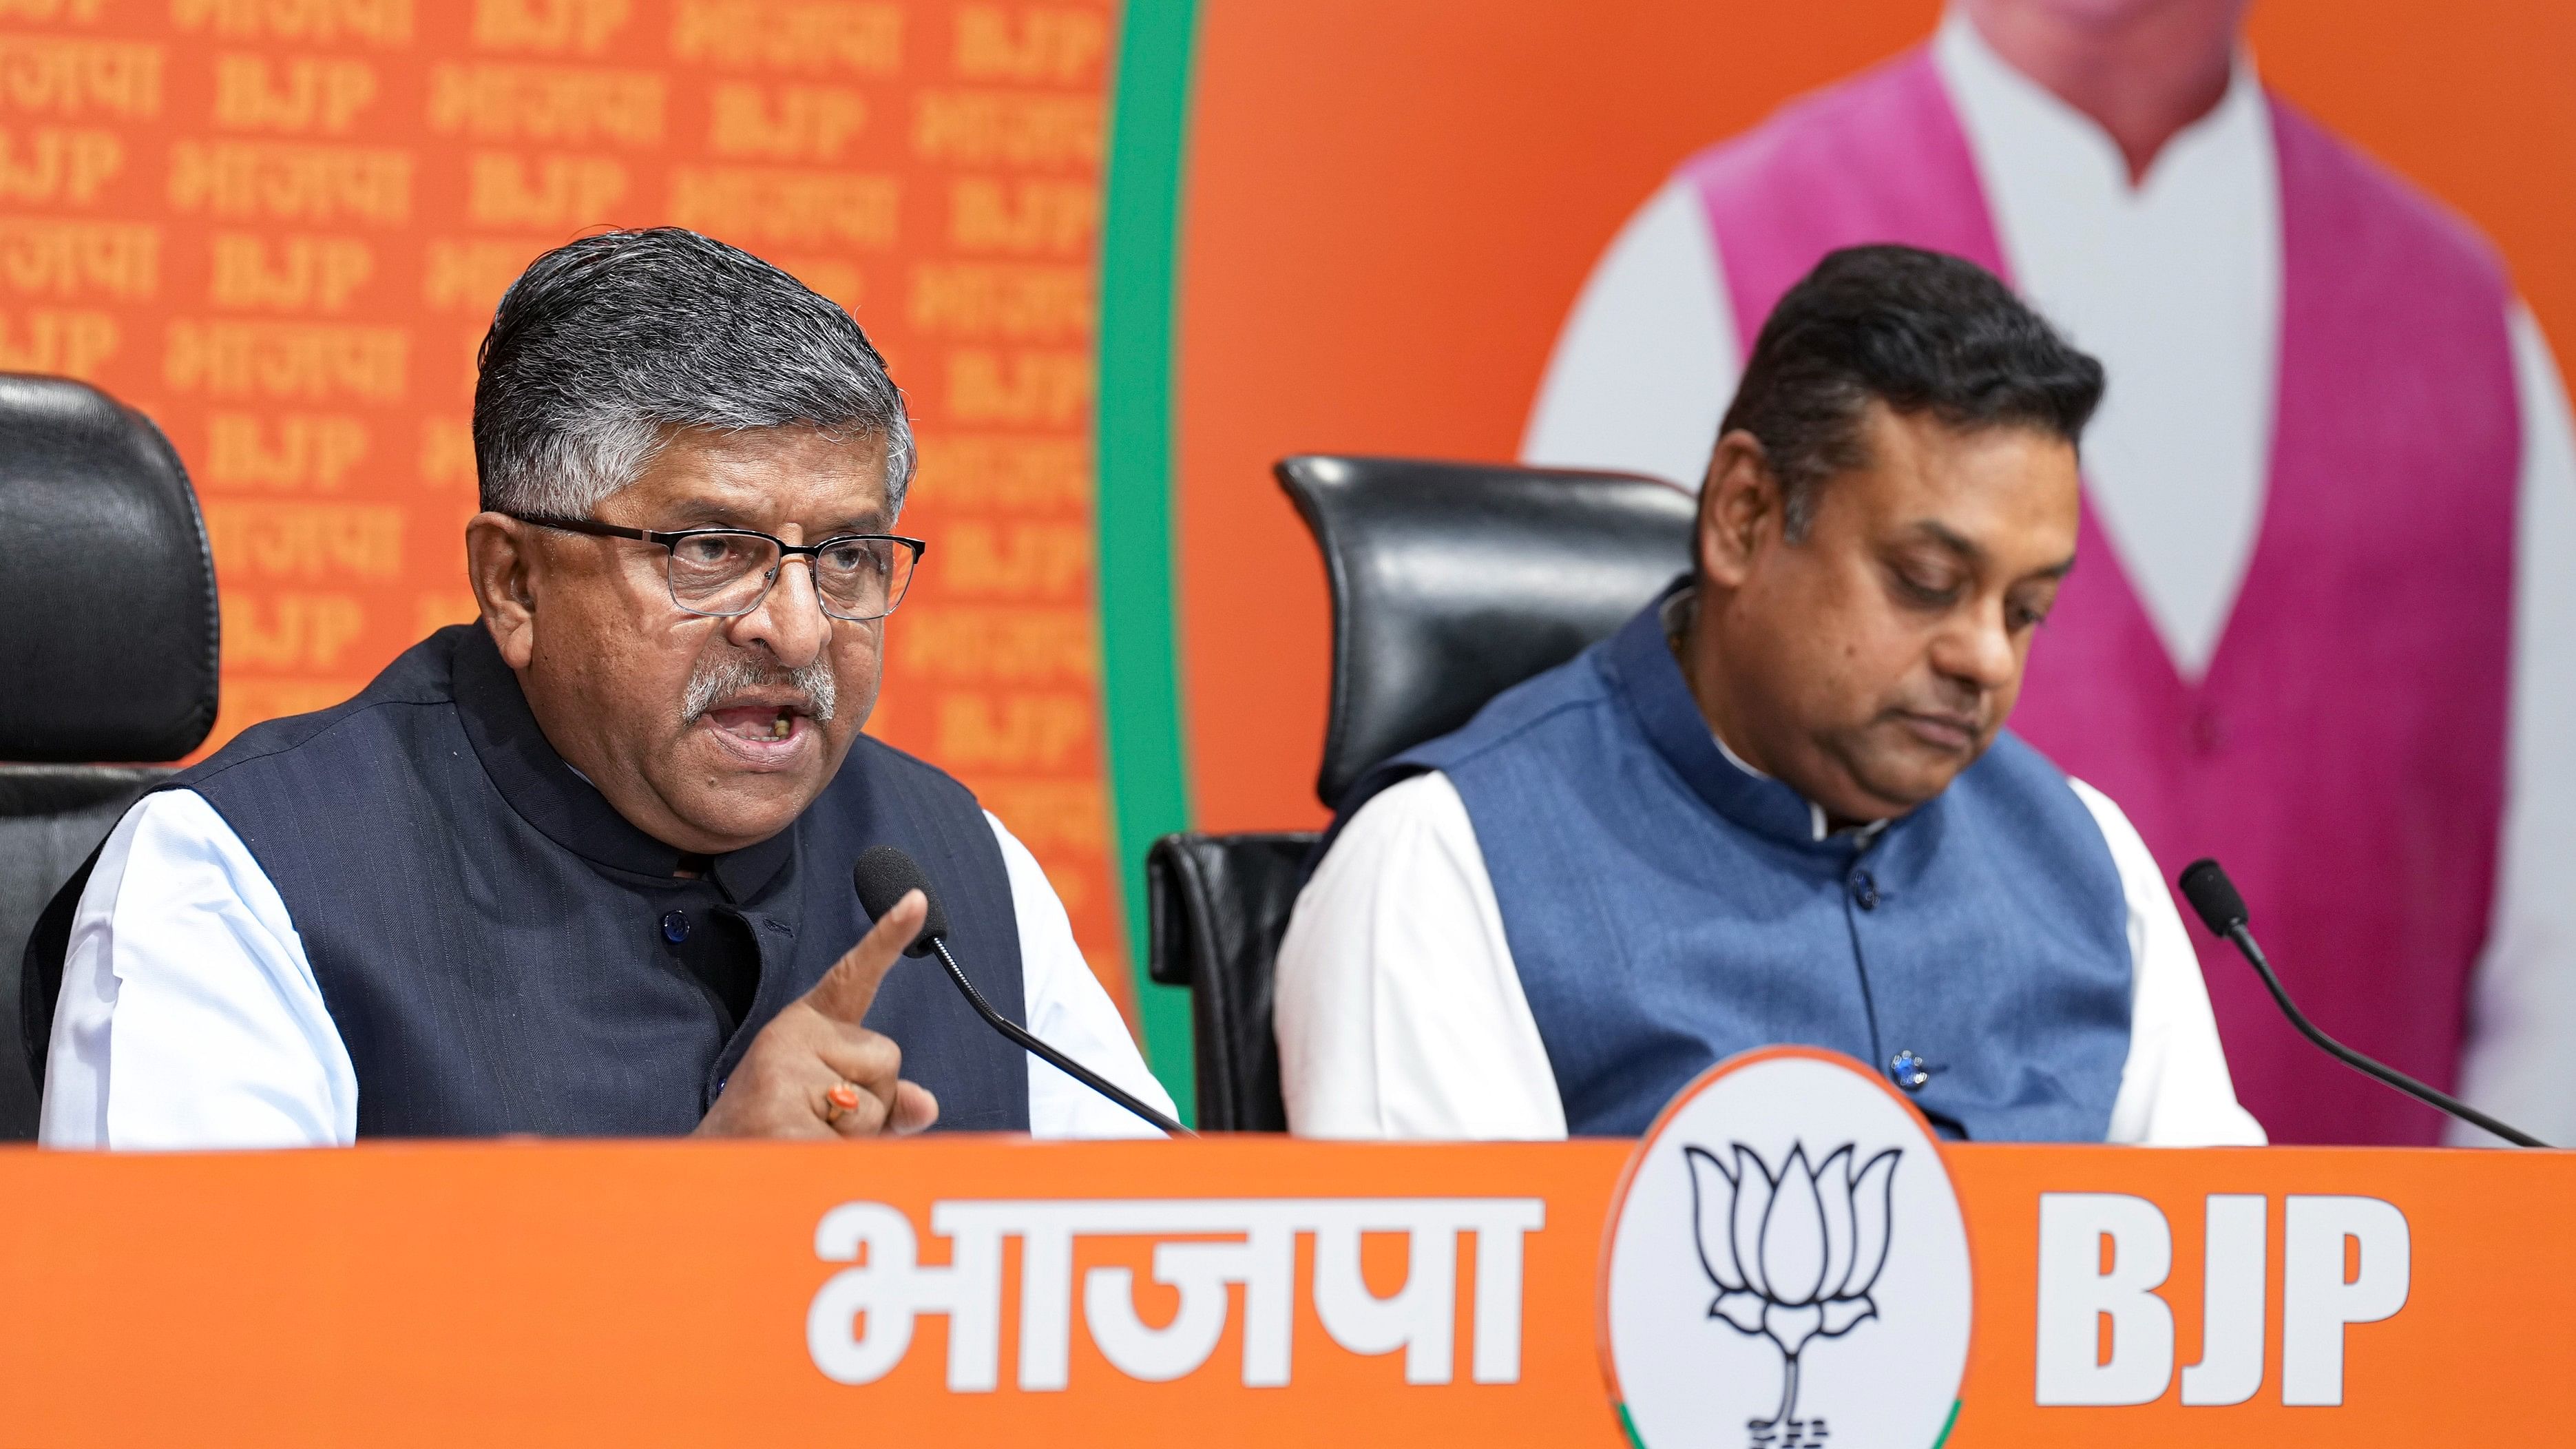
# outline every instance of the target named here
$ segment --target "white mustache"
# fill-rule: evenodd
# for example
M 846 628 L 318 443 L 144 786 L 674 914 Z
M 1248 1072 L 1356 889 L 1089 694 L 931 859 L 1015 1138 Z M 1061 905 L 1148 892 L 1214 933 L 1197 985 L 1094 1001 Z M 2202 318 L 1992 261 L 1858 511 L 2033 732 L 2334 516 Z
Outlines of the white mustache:
M 832 719 L 836 705 L 836 682 L 828 665 L 822 658 L 793 670 L 764 665 L 746 657 L 734 655 L 702 664 L 694 671 L 684 695 L 680 723 L 691 725 L 731 695 L 785 684 L 801 693 L 803 710 L 819 723 Z

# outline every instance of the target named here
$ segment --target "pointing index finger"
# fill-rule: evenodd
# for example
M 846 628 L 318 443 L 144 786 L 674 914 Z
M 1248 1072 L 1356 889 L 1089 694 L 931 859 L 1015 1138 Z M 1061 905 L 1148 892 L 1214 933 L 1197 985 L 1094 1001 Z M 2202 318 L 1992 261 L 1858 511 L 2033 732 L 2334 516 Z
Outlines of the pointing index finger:
M 802 1000 L 805 1005 L 828 1018 L 855 1026 L 863 1022 L 886 974 L 920 930 L 928 910 L 922 891 L 914 890 L 906 893 L 867 934 L 830 968 Z

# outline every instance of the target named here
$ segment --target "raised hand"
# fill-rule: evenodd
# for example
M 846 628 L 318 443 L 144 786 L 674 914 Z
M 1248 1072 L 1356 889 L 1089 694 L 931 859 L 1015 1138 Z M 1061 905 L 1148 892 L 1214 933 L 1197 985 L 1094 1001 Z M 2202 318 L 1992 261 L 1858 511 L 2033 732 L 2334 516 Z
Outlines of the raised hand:
M 700 1135 L 775 1137 L 857 1137 L 910 1134 L 930 1126 L 938 1116 L 937 1101 L 925 1087 L 900 1078 L 901 1050 L 893 1040 L 861 1025 L 885 976 L 921 928 L 927 909 L 921 892 L 909 892 L 799 1000 L 783 1009 L 757 1036 L 717 1100 L 695 1131 Z

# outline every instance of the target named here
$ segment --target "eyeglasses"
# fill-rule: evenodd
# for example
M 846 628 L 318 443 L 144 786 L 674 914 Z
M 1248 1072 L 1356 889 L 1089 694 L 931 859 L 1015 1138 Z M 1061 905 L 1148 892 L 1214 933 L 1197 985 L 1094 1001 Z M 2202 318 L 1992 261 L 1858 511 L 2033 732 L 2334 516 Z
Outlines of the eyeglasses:
M 791 545 L 774 536 L 751 530 L 723 528 L 657 531 L 613 525 L 593 520 L 515 513 L 506 515 L 530 525 L 594 536 L 632 539 L 660 545 L 668 551 L 668 589 L 675 604 L 685 611 L 703 616 L 738 617 L 756 610 L 773 587 L 785 558 L 806 557 L 823 614 L 836 619 L 863 623 L 890 615 L 902 600 L 927 543 L 918 539 L 887 535 L 839 535 L 812 545 Z

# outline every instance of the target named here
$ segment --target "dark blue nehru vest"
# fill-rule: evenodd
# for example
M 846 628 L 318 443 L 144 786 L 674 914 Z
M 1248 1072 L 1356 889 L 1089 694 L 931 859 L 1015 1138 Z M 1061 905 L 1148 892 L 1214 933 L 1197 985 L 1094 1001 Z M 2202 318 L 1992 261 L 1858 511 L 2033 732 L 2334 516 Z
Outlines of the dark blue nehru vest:
M 203 794 L 242 839 L 283 898 L 357 1075 L 360 1135 L 680 1135 L 696 1125 L 759 1028 L 812 984 L 870 925 L 850 886 L 849 865 L 863 848 L 891 842 L 911 853 L 942 895 L 957 956 L 1001 1012 L 1026 1020 L 1015 914 L 1000 849 L 973 795 L 943 772 L 863 736 L 825 792 L 786 833 L 713 860 L 699 880 L 676 878 L 680 854 L 630 825 L 551 749 L 483 628 L 447 627 L 402 655 L 358 697 L 328 711 L 260 724 L 170 783 Z M 866 1023 L 903 1047 L 903 1073 L 937 1094 L 941 1129 L 1026 1130 L 1026 1061 L 976 1017 L 936 966 L 905 958 L 887 978 Z M 759 967 L 742 1019 L 676 955 L 670 936 L 732 931 L 739 959 Z
M 1718 749 L 1667 643 L 1658 602 L 1607 641 L 1496 698 L 1463 729 L 1398 757 L 1360 783 L 1342 818 L 1387 784 L 1427 769 L 1446 773 L 1463 799 L 1497 896 L 1506 937 L 1575 1135 L 1635 1135 L 1700 1070 L 1739 1051 L 1781 1042 L 1829 1047 L 1884 1069 L 1902 1052 L 1929 1063 L 1914 1099 L 1944 1132 L 1986 1140 L 2101 1141 L 2128 1054 L 2131 966 L 2123 888 L 2100 829 L 2061 773 L 2008 732 L 1943 793 L 1863 842 L 1848 833 L 1816 841 L 1809 805 L 1787 786 L 1735 767 Z

